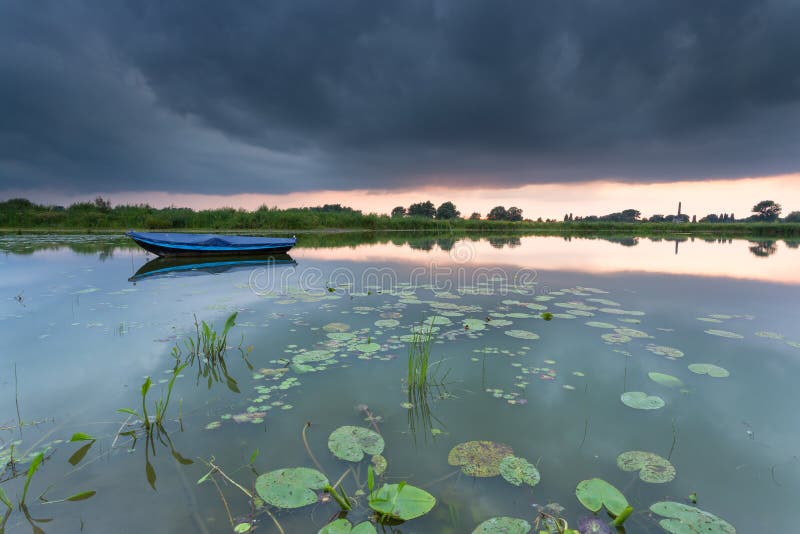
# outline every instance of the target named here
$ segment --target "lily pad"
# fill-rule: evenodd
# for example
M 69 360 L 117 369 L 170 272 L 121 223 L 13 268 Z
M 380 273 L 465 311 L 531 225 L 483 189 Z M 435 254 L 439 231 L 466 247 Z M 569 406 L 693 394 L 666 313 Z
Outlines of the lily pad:
M 615 343 L 617 344 L 630 342 L 633 339 L 629 336 L 614 332 L 616 333 L 607 333 L 602 335 L 601 338 L 605 341 L 609 343 Z
M 745 337 L 740 334 L 728 331 L 722 330 L 710 329 L 712 330 L 705 330 L 705 333 L 716 336 L 721 337 L 733 339 L 742 339 Z
M 363 522 L 353 527 L 351 523 L 347 519 L 341 518 L 329 523 L 319 530 L 317 534 L 378 534 L 373 524 L 368 521 Z
M 318 499 L 314 490 L 320 490 L 329 484 L 327 477 L 315 469 L 301 467 L 297 468 L 288 468 L 280 469 L 263 474 L 258 477 L 255 484 L 255 488 L 259 496 L 266 502 L 279 508 L 298 508 L 315 503 Z
M 595 513 L 599 511 L 603 506 L 615 516 L 620 515 L 629 505 L 628 501 L 622 493 L 612 485 L 602 479 L 596 478 L 581 481 L 577 486 L 575 492 L 576 496 L 583 506 Z
M 660 520 L 659 525 L 665 530 L 673 534 L 691 534 L 695 533 L 712 534 L 735 534 L 736 530 L 733 526 L 724 520 L 710 513 L 694 507 L 670 501 L 663 501 L 651 505 L 650 511 L 666 519 Z
M 370 353 L 378 351 L 381 347 L 381 345 L 377 343 L 362 343 L 364 344 L 359 344 L 354 347 L 361 352 L 366 353 Z
M 381 475 L 386 470 L 387 466 L 387 461 L 385 457 L 379 454 L 372 456 L 371 461 L 375 475 Z
M 371 494 L 368 501 L 371 508 L 380 514 L 384 514 L 396 520 L 407 521 L 421 516 L 429 512 L 436 503 L 436 499 L 429 493 L 417 487 L 401 483 L 385 485 Z
M 383 438 L 377 433 L 368 428 L 353 426 L 342 426 L 332 432 L 328 440 L 328 449 L 338 458 L 352 462 L 359 462 L 364 458 L 364 454 L 377 455 L 383 452 L 385 445 Z
M 327 337 L 335 341 L 347 341 L 354 338 L 356 336 L 352 333 L 348 332 L 333 332 L 327 334 Z
M 508 336 L 520 339 L 535 340 L 540 338 L 536 333 L 524 330 L 508 330 L 503 333 Z
M 696 363 L 688 365 L 688 369 L 693 373 L 703 375 L 705 374 L 711 377 L 718 378 L 724 378 L 730 375 L 729 371 L 722 367 L 713 364 L 705 363 Z
M 499 468 L 500 473 L 506 481 L 516 486 L 520 486 L 524 483 L 530 486 L 534 486 L 540 482 L 540 474 L 537 468 L 525 459 L 514 456 L 508 456 L 501 461 Z
M 676 475 L 675 467 L 666 459 L 656 454 L 642 451 L 628 451 L 619 455 L 617 459 L 617 466 L 624 471 L 628 472 L 633 471 L 639 471 L 639 476 L 642 481 L 650 483 L 664 483 L 672 481 Z
M 390 328 L 398 326 L 401 323 L 395 319 L 382 319 L 381 320 L 377 320 L 374 324 L 379 327 L 384 328 Z
M 528 534 L 532 528 L 529 522 L 523 519 L 508 517 L 494 517 L 483 522 L 476 527 L 471 534 Z
M 663 399 L 654 395 L 648 395 L 647 393 L 635 391 L 636 392 L 626 392 L 622 394 L 621 401 L 626 405 L 632 408 L 643 410 L 654 410 L 662 408 L 665 404 Z
M 580 519 L 578 523 L 578 532 L 581 534 L 614 534 L 608 523 L 595 516 L 587 516 Z
M 684 353 L 680 350 L 672 347 L 656 345 L 651 344 L 644 347 L 649 351 L 657 355 L 666 357 L 669 359 L 675 359 L 683 357 Z
M 350 329 L 350 326 L 344 323 L 337 322 L 333 322 L 327 324 L 322 327 L 324 331 L 329 332 L 345 332 Z
M 467 319 L 463 321 L 464 328 L 473 331 L 478 331 L 483 330 L 487 327 L 485 321 L 478 319 Z
M 324 350 L 311 350 L 298 354 L 292 358 L 292 362 L 296 364 L 306 364 L 311 362 L 315 362 L 327 360 L 332 358 L 336 355 L 332 351 Z
M 645 332 L 638 330 L 626 327 L 625 327 L 615 329 L 615 332 L 621 335 L 626 336 L 632 338 L 647 338 L 652 337 Z
M 597 321 L 589 321 L 585 323 L 586 325 L 594 328 L 607 329 L 613 329 L 617 328 L 617 325 L 616 325 L 609 323 Z
M 668 387 L 675 388 L 679 388 L 683 386 L 683 382 L 678 378 L 671 375 L 657 372 L 649 372 L 648 377 L 655 382 L 661 385 Z
M 509 456 L 513 456 L 513 449 L 507 445 L 490 441 L 470 441 L 456 445 L 448 454 L 448 463 L 453 466 L 460 466 L 464 474 L 476 477 L 493 477 L 500 475 L 500 465 L 503 459 Z

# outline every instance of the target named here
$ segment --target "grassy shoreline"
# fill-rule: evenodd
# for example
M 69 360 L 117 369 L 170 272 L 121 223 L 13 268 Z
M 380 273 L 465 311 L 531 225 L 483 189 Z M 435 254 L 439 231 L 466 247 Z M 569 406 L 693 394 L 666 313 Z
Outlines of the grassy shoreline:
M 746 238 L 750 237 L 769 238 L 800 237 L 800 223 L 754 223 L 750 222 L 734 223 L 627 223 L 595 222 L 587 223 L 482 221 L 440 221 L 423 219 L 410 221 L 419 225 L 405 223 L 399 227 L 387 225 L 344 227 L 311 227 L 284 228 L 278 227 L 248 228 L 234 227 L 184 228 L 137 228 L 141 230 L 196 233 L 274 234 L 404 233 L 463 234 L 487 234 L 499 232 L 527 235 L 591 237 L 614 235 L 636 237 L 735 237 Z M 30 234 L 34 235 L 53 234 L 73 235 L 78 234 L 113 235 L 124 233 L 129 228 L 36 226 L 32 227 L 0 227 L 0 234 Z

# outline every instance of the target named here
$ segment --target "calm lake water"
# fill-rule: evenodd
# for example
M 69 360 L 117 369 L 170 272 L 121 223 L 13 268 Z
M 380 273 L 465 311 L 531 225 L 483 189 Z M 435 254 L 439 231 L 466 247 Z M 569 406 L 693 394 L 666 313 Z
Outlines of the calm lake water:
M 360 236 L 301 235 L 291 257 L 267 264 L 181 266 L 153 259 L 118 236 L 0 236 L 0 336 L 0 460 L 4 465 L 2 488 L 14 503 L 22 496 L 25 472 L 34 453 L 45 450 L 44 462 L 32 479 L 27 498 L 29 519 L 16 507 L 7 518 L 6 532 L 30 532 L 32 520 L 45 532 L 232 532 L 225 505 L 211 480 L 198 484 L 210 459 L 243 487 L 252 491 L 257 475 L 283 467 L 316 467 L 302 444 L 305 422 L 309 448 L 332 483 L 353 466 L 342 484 L 352 496 L 365 482 L 369 455 L 360 464 L 339 460 L 328 449 L 328 435 L 345 424 L 378 429 L 385 442 L 386 471 L 378 484 L 406 481 L 431 493 L 438 500 L 431 513 L 392 528 L 401 533 L 467 533 L 494 515 L 535 520 L 538 505 L 557 503 L 571 526 L 588 513 L 574 496 L 577 483 L 598 476 L 621 490 L 635 510 L 626 524 L 628 533 L 664 532 L 649 507 L 660 500 L 684 503 L 696 492 L 697 507 L 727 520 L 739 532 L 795 532 L 800 476 L 797 378 L 800 374 L 800 252 L 796 243 L 731 240 L 566 239 L 558 237 Z M 148 445 L 145 434 L 119 408 L 141 409 L 140 385 L 152 376 L 147 408 L 164 395 L 175 363 L 172 349 L 194 334 L 194 316 L 220 331 L 227 317 L 238 311 L 222 367 L 193 362 L 176 380 L 162 434 Z M 472 478 L 447 462 L 451 448 L 474 439 L 502 443 L 539 468 L 540 483 L 516 487 L 500 476 Z M 432 359 L 444 384 L 410 399 L 406 388 L 408 340 L 426 325 L 433 327 Z M 653 484 L 617 467 L 617 456 L 626 451 L 648 451 L 668 460 L 676 470 L 675 480 Z M 292 510 L 270 509 L 287 533 L 315 532 L 338 512 L 335 502 L 321 502 Z M 230 483 L 215 476 L 235 522 L 247 521 L 259 532 L 278 532 L 271 519 Z M 89 490 L 97 494 L 79 502 L 42 503 L 39 496 L 52 501 Z M 349 516 L 354 524 L 368 517 L 363 495 Z M 644 392 L 649 411 L 632 407 L 631 392 Z M 96 437 L 94 442 L 67 442 L 77 431 Z M 92 443 L 81 459 L 74 453 Z

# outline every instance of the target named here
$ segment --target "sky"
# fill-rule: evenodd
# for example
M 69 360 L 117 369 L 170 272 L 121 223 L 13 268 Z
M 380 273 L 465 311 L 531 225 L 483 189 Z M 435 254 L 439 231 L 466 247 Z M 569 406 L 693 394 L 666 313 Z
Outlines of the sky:
M 537 2 L 455 0 L 390 2 L 278 0 L 244 2 L 120 0 L 36 1 L 0 1 L 0 198 L 23 196 L 42 202 L 65 203 L 104 195 L 115 203 L 134 202 L 167 205 L 256 207 L 264 203 L 281 207 L 337 202 L 380 213 L 418 200 L 454 201 L 463 213 L 486 212 L 494 205 L 521 206 L 526 216 L 561 217 L 565 212 L 601 214 L 632 207 L 647 213 L 674 213 L 680 200 L 688 213 L 731 212 L 744 215 L 758 200 L 772 199 L 800 211 L 800 15 L 800 4 L 794 0 L 673 0 Z

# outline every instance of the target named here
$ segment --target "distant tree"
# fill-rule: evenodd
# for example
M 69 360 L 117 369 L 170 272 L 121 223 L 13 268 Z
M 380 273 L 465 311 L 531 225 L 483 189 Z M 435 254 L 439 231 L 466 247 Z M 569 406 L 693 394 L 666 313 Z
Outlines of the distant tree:
M 731 213 L 730 216 L 730 220 L 731 222 L 735 222 L 736 221 L 734 213 Z
M 627 221 L 634 222 L 639 220 L 641 216 L 641 212 L 637 210 L 633 209 L 625 209 L 621 214 L 623 218 Z
M 719 216 L 716 214 L 708 214 L 700 220 L 700 222 L 709 223 L 715 223 L 720 222 L 719 220 Z
M 793 211 L 784 217 L 783 221 L 786 222 L 791 222 L 795 223 L 800 222 L 800 211 Z
M 697 217 L 698 216 L 694 215 L 692 217 L 692 223 L 697 223 Z
M 398 206 L 394 208 L 393 208 L 391 212 L 391 217 L 394 218 L 401 218 L 406 216 L 407 212 L 406 208 L 402 206 Z
M 94 200 L 94 204 L 97 209 L 102 212 L 107 212 L 111 210 L 111 205 L 110 201 L 103 199 L 100 195 Z
M 569 214 L 565 214 L 563 220 L 564 222 L 568 222 L 569 220 Z
M 571 212 L 569 215 L 569 221 L 572 222 L 574 220 L 573 215 Z
M 470 215 L 469 220 L 480 220 L 481 218 L 481 214 L 478 212 L 474 212 Z
M 764 200 L 755 205 L 752 210 L 758 220 L 770 222 L 778 219 L 782 210 L 781 205 L 771 200 Z
M 518 222 L 523 220 L 522 209 L 512 206 L 507 210 L 506 215 L 506 219 L 510 221 Z
M 504 206 L 497 206 L 492 208 L 488 214 L 487 217 L 488 220 L 507 220 L 507 212 Z
M 426 202 L 416 203 L 411 205 L 408 209 L 408 215 L 414 217 L 420 217 L 433 218 L 436 213 L 436 209 L 432 202 L 428 201 L 424 201 Z
M 448 201 L 443 203 L 437 208 L 436 213 L 436 219 L 452 219 L 460 217 L 460 213 L 452 202 Z
M 661 223 L 665 222 L 665 218 L 664 215 L 660 214 L 655 214 L 649 218 L 648 221 L 650 222 L 657 223 Z

